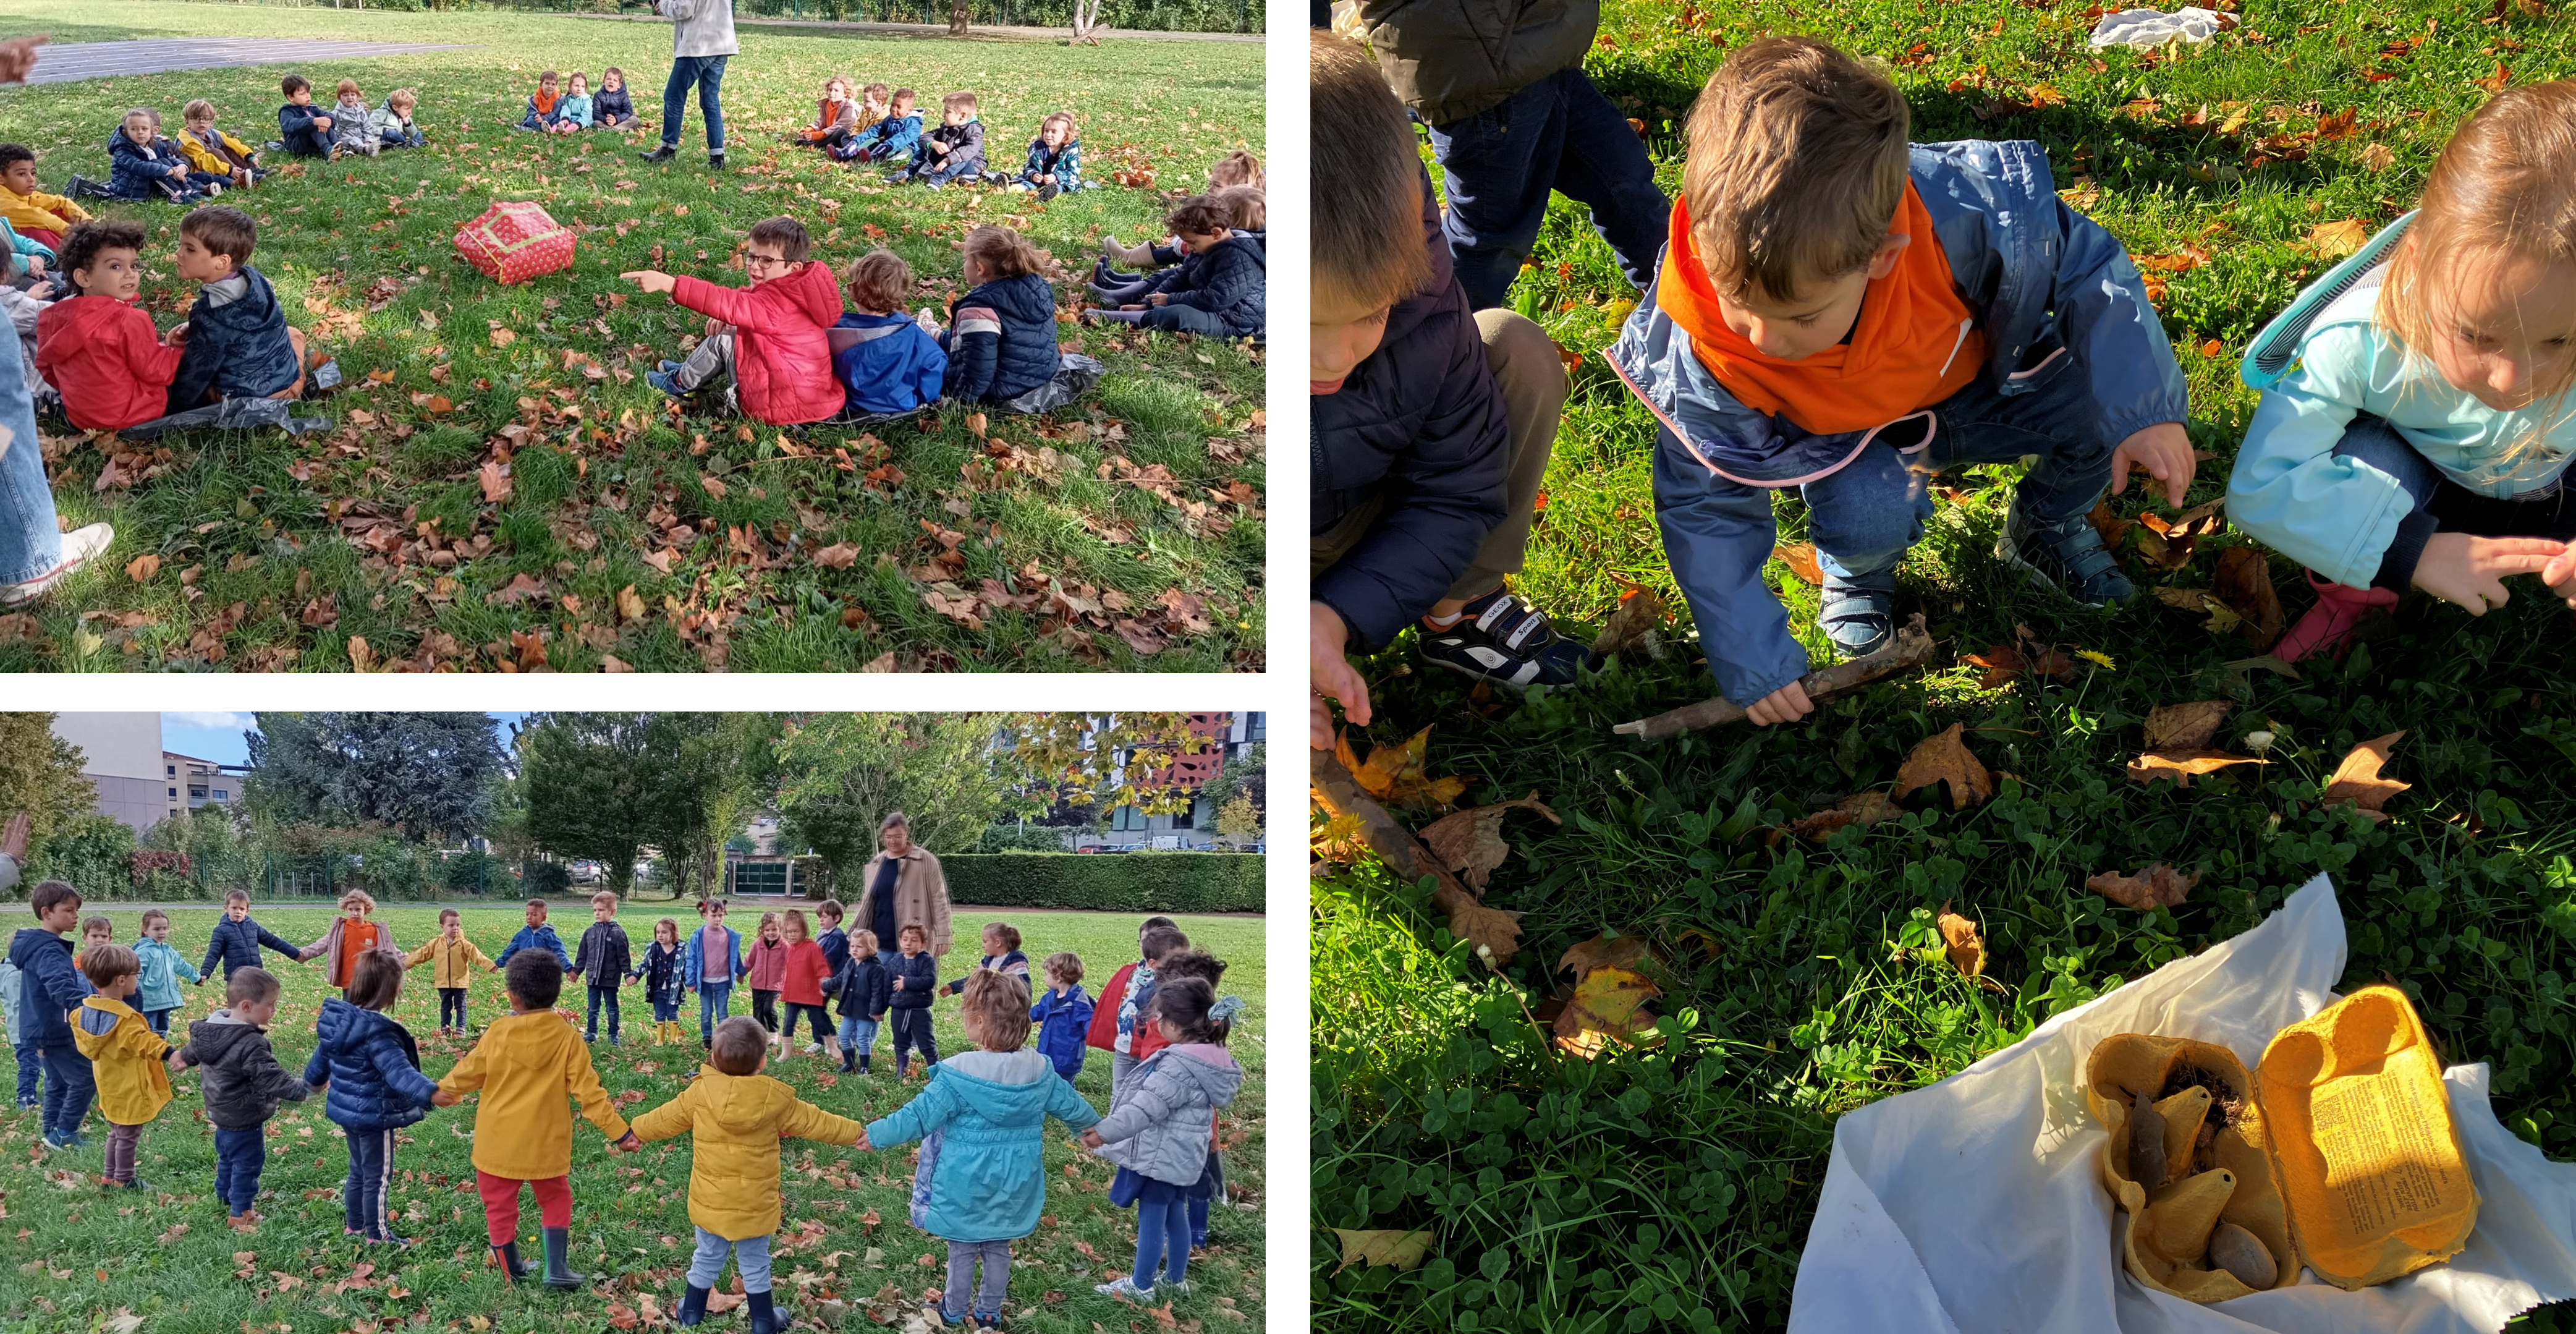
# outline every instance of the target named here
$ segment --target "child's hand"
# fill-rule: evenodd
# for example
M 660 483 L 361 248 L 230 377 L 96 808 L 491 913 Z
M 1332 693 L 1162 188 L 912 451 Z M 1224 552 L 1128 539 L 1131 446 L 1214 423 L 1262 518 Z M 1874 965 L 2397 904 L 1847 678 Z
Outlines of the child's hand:
M 1105 1142 L 1099 1135 L 1095 1129 L 1086 1128 L 1078 1139 L 1084 1148 L 1095 1150 L 1103 1146 Z
M 1149 295 L 1146 299 L 1146 305 L 1158 308 L 1167 305 L 1169 299 L 1168 294 L 1158 292 Z
M 1342 705 L 1345 718 L 1355 726 L 1367 727 L 1373 715 L 1366 681 L 1346 658 L 1349 632 L 1339 613 L 1325 603 L 1310 603 L 1310 670 L 1311 676 L 1310 747 L 1317 750 L 1329 750 L 1334 746 L 1333 724 L 1326 700 L 1336 700 Z
M 453 1107 L 461 1102 L 461 1096 L 448 1090 L 442 1088 L 435 1091 L 431 1099 L 433 1106 L 442 1108 Z
M 2131 467 L 2142 468 L 2163 486 L 2169 507 L 2181 507 L 2197 467 L 2185 427 L 2179 422 L 2166 422 L 2144 428 L 2124 439 L 2113 452 L 2110 494 L 2117 495 L 2124 491 Z
M 634 282 L 647 294 L 667 294 L 675 289 L 676 281 L 671 275 L 657 270 L 627 271 L 620 275 L 621 279 Z
M 1747 719 L 1759 726 L 1793 722 L 1813 711 L 1814 706 L 1800 681 L 1792 681 L 1747 708 Z
M 2437 532 L 2428 539 L 2413 575 L 2413 585 L 2479 616 L 2506 603 L 2510 596 L 2500 581 L 2503 576 L 2547 572 L 2568 560 L 2568 549 L 2564 543 L 2540 538 L 2485 538 L 2450 532 Z
M 174 1050 L 168 1055 L 166 1063 L 170 1071 L 174 1074 L 183 1073 L 187 1067 L 186 1063 L 181 1057 L 180 1053 Z
M 643 1146 L 639 1137 L 630 1129 L 624 1136 L 609 1145 L 611 1151 L 627 1153 L 639 1152 Z
M 326 115 L 316 115 L 312 122 L 317 129 L 326 130 L 330 129 L 333 124 L 332 118 Z
M 166 336 L 165 340 L 166 346 L 177 347 L 183 347 L 187 342 L 191 326 L 186 321 L 172 328 Z
M 2571 608 L 2576 608 L 2576 546 L 2571 546 L 2552 560 L 2542 573 L 2542 577 L 2556 595 L 2566 599 Z

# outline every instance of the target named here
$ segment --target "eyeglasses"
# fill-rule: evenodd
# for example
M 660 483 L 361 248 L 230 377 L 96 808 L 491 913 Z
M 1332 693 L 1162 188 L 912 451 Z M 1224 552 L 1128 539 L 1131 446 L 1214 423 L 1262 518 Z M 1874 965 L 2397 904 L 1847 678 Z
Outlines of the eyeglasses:
M 746 267 L 783 267 L 790 262 L 782 256 L 775 256 L 747 253 L 745 257 Z

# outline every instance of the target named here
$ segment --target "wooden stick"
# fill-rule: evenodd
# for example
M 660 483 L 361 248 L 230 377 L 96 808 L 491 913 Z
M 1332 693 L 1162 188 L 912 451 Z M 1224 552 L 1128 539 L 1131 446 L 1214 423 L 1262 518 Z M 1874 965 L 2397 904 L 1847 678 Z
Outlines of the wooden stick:
M 1810 699 L 1818 703 L 1846 694 L 1877 680 L 1927 663 L 1933 657 L 1935 642 L 1928 634 L 1923 615 L 1918 612 L 1899 630 L 1890 644 L 1871 654 L 1808 674 L 1800 681 Z M 1645 719 L 1615 725 L 1614 733 L 1641 737 L 1650 741 L 1668 739 L 1686 731 L 1714 727 L 1744 720 L 1747 709 L 1722 698 L 1713 698 Z
M 1491 965 L 1499 967 L 1515 954 L 1518 931 L 1511 918 L 1518 916 L 1485 909 L 1477 897 L 1377 800 L 1366 791 L 1333 753 L 1316 753 L 1310 759 L 1312 790 L 1330 815 L 1355 817 L 1361 822 L 1363 839 L 1393 872 L 1412 882 L 1431 875 L 1436 881 L 1431 905 L 1450 919 L 1453 934 L 1470 939 L 1469 925 L 1481 921 L 1487 928 L 1472 937 L 1492 951 Z

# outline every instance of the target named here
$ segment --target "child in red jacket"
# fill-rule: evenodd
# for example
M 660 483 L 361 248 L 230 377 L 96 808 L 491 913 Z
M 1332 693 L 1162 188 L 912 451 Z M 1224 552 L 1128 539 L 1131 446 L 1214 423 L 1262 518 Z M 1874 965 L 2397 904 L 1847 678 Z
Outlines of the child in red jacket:
M 654 386 L 675 397 L 686 397 L 721 372 L 731 379 L 741 410 L 758 421 L 781 425 L 820 421 L 840 412 L 846 396 L 833 371 L 827 331 L 842 315 L 839 289 L 827 265 L 806 262 L 811 246 L 805 229 L 791 217 L 772 217 L 755 224 L 747 235 L 744 260 L 750 286 L 735 289 L 652 270 L 622 273 L 648 293 L 669 293 L 677 304 L 710 316 L 708 335 L 684 362 L 664 361 L 646 377 Z
M 1118 1015 L 1136 972 L 1145 962 L 1141 957 L 1138 962 L 1121 966 L 1102 990 L 1084 1038 L 1087 1046 L 1112 1053 L 1112 1087 L 1114 1092 L 1118 1073 L 1133 1066 L 1136 1060 L 1119 1046 Z M 1155 916 L 1145 919 L 1139 926 L 1139 956 L 1144 954 L 1146 937 L 1157 930 L 1177 932 L 1176 922 L 1167 917 Z
M 169 386 L 176 376 L 185 346 L 163 342 L 150 316 L 135 303 L 141 282 L 140 251 L 145 235 L 139 224 L 122 221 L 90 221 L 75 225 L 64 243 L 59 265 L 81 295 L 54 303 L 38 316 L 36 369 L 63 397 L 67 417 L 83 430 L 118 430 L 165 416 Z

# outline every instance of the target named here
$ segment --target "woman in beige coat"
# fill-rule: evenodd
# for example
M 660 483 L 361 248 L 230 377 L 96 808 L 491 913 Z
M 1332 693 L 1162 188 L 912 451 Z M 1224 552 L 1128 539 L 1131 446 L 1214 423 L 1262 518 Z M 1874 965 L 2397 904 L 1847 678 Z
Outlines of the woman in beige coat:
M 940 863 L 933 853 L 911 842 L 908 818 L 900 811 L 887 814 L 880 826 L 881 851 L 863 869 L 853 915 L 855 924 L 877 932 L 881 958 L 891 970 L 900 956 L 895 947 L 902 926 L 917 923 L 927 931 L 931 955 L 944 958 L 952 943 L 950 903 Z

